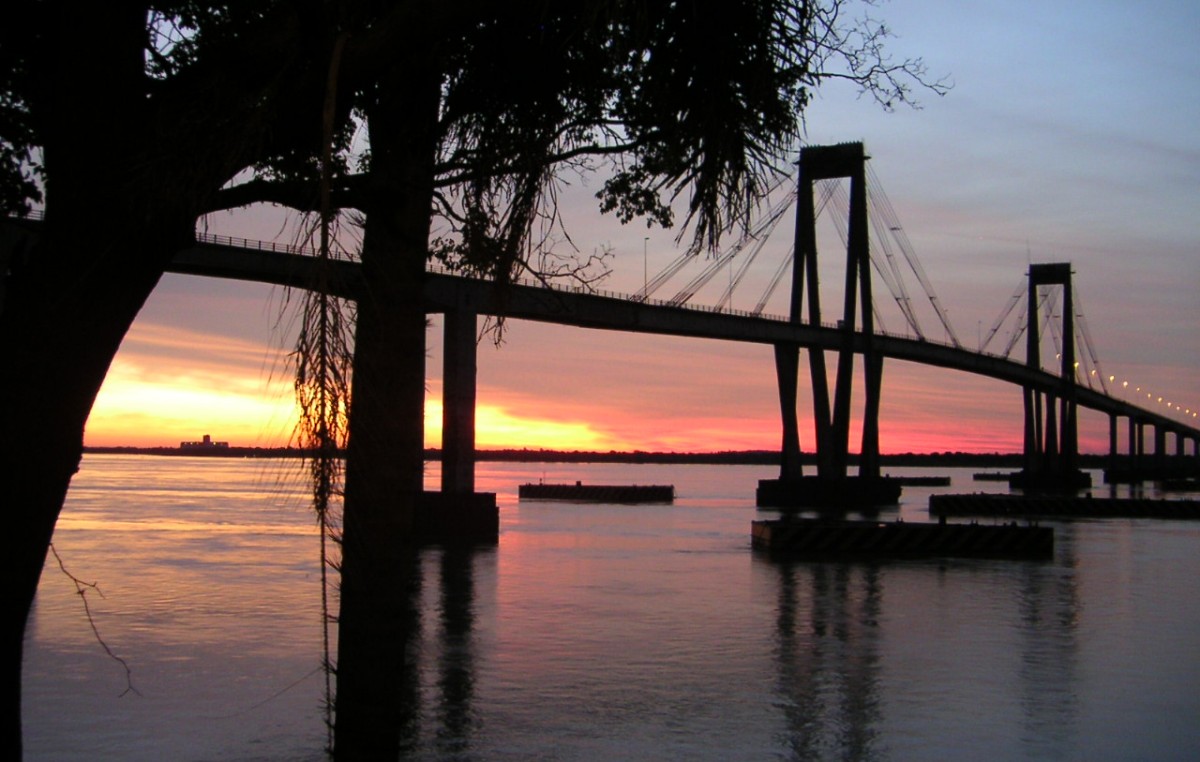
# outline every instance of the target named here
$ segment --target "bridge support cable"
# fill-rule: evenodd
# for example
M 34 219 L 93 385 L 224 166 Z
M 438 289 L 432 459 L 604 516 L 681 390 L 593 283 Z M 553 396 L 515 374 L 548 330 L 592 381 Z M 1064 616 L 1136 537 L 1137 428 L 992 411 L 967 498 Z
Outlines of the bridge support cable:
M 898 269 L 894 265 L 894 258 L 885 266 L 876 255 L 876 247 L 872 245 L 870 259 L 875 270 L 880 276 L 905 318 L 907 323 L 919 338 L 925 338 Z M 848 218 L 844 210 L 849 208 L 849 198 L 839 184 L 834 204 L 831 208 L 835 221 L 835 227 L 843 246 L 848 246 Z M 881 238 L 876 230 L 876 235 L 871 238 L 872 244 L 876 244 L 887 253 L 890 248 L 885 237 Z M 880 330 L 884 330 L 880 318 L 880 314 L 877 303 L 872 305 L 878 322 Z M 874 217 L 868 216 L 874 224 Z
M 784 276 L 792 265 L 794 260 L 795 250 L 793 245 L 788 251 L 786 256 L 782 258 L 779 264 L 759 300 L 751 311 L 752 315 L 757 316 L 761 315 L 768 302 L 773 295 Z
M 904 283 L 890 244 L 887 238 L 879 228 L 883 226 L 879 219 L 872 217 L 873 226 L 876 230 L 876 241 L 879 245 L 872 247 L 872 262 L 880 276 L 888 286 L 901 311 L 917 337 L 924 339 L 925 335 L 913 306 L 907 288 Z M 882 250 L 887 266 L 883 265 L 875 254 L 876 250 Z
M 757 316 L 761 315 L 766 305 L 777 289 L 790 267 L 794 266 L 796 249 L 793 243 L 773 274 L 759 300 L 751 311 L 751 314 Z M 821 214 L 840 185 L 837 180 L 827 180 L 821 182 L 821 195 L 815 210 L 814 217 Z M 792 196 L 795 203 L 800 204 L 795 191 Z
M 668 302 L 673 305 L 680 306 L 688 302 L 727 265 L 740 253 L 748 248 L 751 252 L 747 262 L 742 266 L 737 277 L 739 281 L 746 274 L 750 263 L 761 251 L 770 235 L 791 205 L 795 196 L 794 191 L 787 194 L 769 210 L 767 214 L 742 236 L 728 249 L 711 260 L 705 269 L 682 288 Z M 728 299 L 736 285 L 731 273 L 730 285 L 718 308 Z
M 698 256 L 695 252 L 685 252 L 672 261 L 666 268 L 647 282 L 642 289 L 635 292 L 634 301 L 646 302 L 651 295 L 668 282 L 680 271 Z
M 885 221 L 880 213 L 871 213 L 870 218 L 875 234 L 872 249 L 872 262 L 889 289 L 910 326 L 918 338 L 925 339 L 925 334 L 921 326 L 891 244 L 891 237 L 901 230 L 893 209 Z M 872 179 L 868 189 L 868 198 L 873 212 L 877 209 L 877 199 L 881 198 L 886 203 L 886 196 L 880 198 L 873 170 L 869 175 Z M 876 255 L 876 251 L 882 251 L 886 262 L 886 268 Z M 888 203 L 885 209 L 891 209 Z
M 1085 351 L 1085 356 L 1089 361 L 1098 378 L 1101 389 L 1105 395 L 1111 394 L 1108 388 L 1108 380 L 1103 373 L 1082 305 L 1079 293 L 1075 295 L 1077 324 Z
M 1017 343 L 1025 334 L 1028 321 L 1029 310 L 1027 302 L 1022 299 L 1022 308 L 1018 315 L 1017 322 L 1001 356 L 1008 358 L 1012 358 L 1012 353 Z M 1048 292 L 1042 294 L 1037 306 L 1039 311 L 1045 308 L 1052 292 Z M 1027 284 L 1022 282 L 1021 287 L 1024 292 L 1027 288 Z
M 981 343 L 977 351 L 982 354 L 986 352 L 987 348 L 1003 326 L 1008 317 L 1017 306 L 1021 304 L 1021 299 L 1026 290 L 1026 280 L 1023 276 L 1018 283 L 1013 294 L 990 329 L 986 337 Z M 1001 356 L 1008 357 L 1016 340 L 1008 346 L 1006 351 L 1001 353 Z M 1021 321 L 1019 319 L 1018 327 Z
M 787 203 L 779 205 L 772 213 L 764 224 L 759 227 L 755 236 L 754 244 L 750 247 L 750 251 L 735 274 L 731 278 L 730 282 L 716 303 L 716 308 L 721 311 L 730 300 L 735 290 L 740 284 L 753 263 L 761 252 L 786 212 L 790 208 L 793 197 L 790 193 Z
M 953 345 L 958 348 L 962 346 L 922 266 L 909 239 L 900 224 L 899 219 L 877 176 L 872 167 L 868 166 L 867 170 L 870 181 L 871 205 L 878 210 L 886 222 L 887 227 L 928 298 Z

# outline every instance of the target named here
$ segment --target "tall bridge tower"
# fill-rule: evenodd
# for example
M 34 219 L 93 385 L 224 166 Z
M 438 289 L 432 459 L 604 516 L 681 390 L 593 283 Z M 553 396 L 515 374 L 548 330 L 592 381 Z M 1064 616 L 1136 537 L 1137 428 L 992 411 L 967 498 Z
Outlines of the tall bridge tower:
M 831 401 L 824 350 L 808 350 L 815 425 L 817 476 L 808 478 L 803 474 L 796 405 L 800 347 L 786 343 L 774 346 L 780 397 L 783 435 L 780 479 L 760 481 L 757 504 L 767 506 L 804 505 L 847 501 L 865 505 L 895 502 L 899 496 L 899 486 L 879 477 L 879 417 L 883 356 L 875 349 L 867 209 L 866 156 L 861 142 L 803 148 L 799 163 L 790 321 L 815 326 L 822 325 L 814 195 L 815 181 L 848 177 L 850 181 L 844 299 L 833 396 Z M 863 353 L 864 379 L 864 404 L 860 466 L 856 478 L 848 475 L 851 401 L 855 353 Z
M 1024 468 L 1012 477 L 1011 486 L 1039 490 L 1072 490 L 1090 486 L 1090 476 L 1078 468 L 1077 401 L 1075 375 L 1076 361 L 1071 267 L 1069 263 L 1031 265 L 1028 273 L 1027 346 L 1026 364 L 1037 371 L 1041 369 L 1039 286 L 1058 285 L 1063 289 L 1061 313 L 1060 386 L 1058 392 L 1044 392 L 1028 387 L 1024 388 Z

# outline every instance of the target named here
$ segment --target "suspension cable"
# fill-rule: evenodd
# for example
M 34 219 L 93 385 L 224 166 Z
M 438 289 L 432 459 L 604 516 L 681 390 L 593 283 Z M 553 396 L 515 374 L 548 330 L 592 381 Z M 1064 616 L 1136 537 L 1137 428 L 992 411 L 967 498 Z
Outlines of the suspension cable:
M 1015 307 L 1021 302 L 1021 298 L 1025 292 L 1027 287 L 1025 278 L 1023 277 L 1019 281 L 1015 290 L 1007 304 L 1002 310 L 998 318 L 991 327 L 986 339 L 982 343 L 978 350 L 980 353 L 984 353 L 991 341 L 997 334 L 1004 323 Z M 1003 356 L 1008 357 L 1013 344 L 1010 344 L 1007 351 L 1004 352 Z M 1019 322 L 1023 324 L 1023 320 Z
M 945 310 L 941 305 L 925 272 L 919 261 L 911 244 L 899 222 L 898 218 L 872 166 L 868 162 L 867 169 L 869 180 L 867 194 L 875 199 L 872 203 L 889 222 L 888 228 L 927 296 L 952 343 L 956 348 L 962 346 L 949 320 Z

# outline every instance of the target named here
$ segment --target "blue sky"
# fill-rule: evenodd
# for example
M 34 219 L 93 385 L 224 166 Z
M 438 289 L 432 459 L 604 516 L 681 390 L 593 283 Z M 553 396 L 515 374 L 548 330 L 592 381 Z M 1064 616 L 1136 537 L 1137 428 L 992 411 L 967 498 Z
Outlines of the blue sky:
M 1030 262 L 1072 262 L 1076 285 L 1105 371 L 1194 408 L 1200 405 L 1200 129 L 1200 4 L 1180 2 L 946 2 L 895 0 L 868 10 L 896 34 L 889 47 L 895 58 L 923 57 L 931 78 L 946 77 L 954 86 L 946 97 L 916 91 L 921 108 L 886 112 L 842 83 L 823 88 L 806 115 L 810 144 L 864 140 L 876 171 L 961 339 L 969 345 L 994 321 Z M 778 441 L 774 380 L 769 349 L 581 331 L 513 323 L 503 347 L 480 346 L 480 401 L 514 418 L 576 425 L 595 432 L 594 447 L 631 442 L 650 449 L 773 447 Z M 282 310 L 280 293 L 267 288 L 168 276 L 144 311 L 119 358 L 118 371 L 151 385 L 199 383 L 224 388 L 223 377 L 242 379 L 234 395 L 257 387 L 265 398 L 287 397 L 278 369 L 288 331 L 274 326 Z M 1020 404 L 1017 391 L 967 377 L 892 363 L 885 370 L 883 437 L 885 451 L 938 439 L 970 449 L 1018 449 Z M 583 252 L 610 248 L 613 273 L 604 287 L 632 291 L 642 285 L 644 245 L 651 275 L 678 255 L 670 234 L 599 218 L 591 197 L 600 181 L 574 182 L 564 197 L 572 235 Z M 278 216 L 241 213 L 210 218 L 211 231 L 269 239 L 279 231 Z M 440 394 L 440 334 L 430 332 L 430 399 Z M 176 329 L 194 359 L 168 359 L 160 339 Z M 287 416 L 285 400 L 260 425 L 262 441 L 277 436 Z M 1085 442 L 1106 442 L 1106 421 L 1085 419 Z M 120 418 L 128 409 L 100 407 L 97 414 Z M 738 293 L 734 305 L 745 309 L 757 295 Z M 189 361 L 210 367 L 198 383 Z

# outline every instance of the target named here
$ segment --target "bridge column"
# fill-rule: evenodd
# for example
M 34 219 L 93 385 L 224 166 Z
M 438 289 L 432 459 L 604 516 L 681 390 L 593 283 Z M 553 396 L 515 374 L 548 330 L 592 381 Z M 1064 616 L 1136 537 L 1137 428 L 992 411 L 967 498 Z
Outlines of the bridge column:
M 1146 447 L 1145 436 L 1145 421 L 1138 420 L 1136 426 L 1137 432 L 1136 453 L 1134 461 L 1134 472 L 1140 476 L 1144 472 L 1145 466 Z
M 1154 425 L 1154 466 L 1155 478 L 1161 478 L 1166 474 L 1168 466 L 1167 464 L 1166 429 L 1160 422 Z
M 859 477 L 880 478 L 879 414 L 882 383 L 883 357 L 871 352 L 864 357 L 867 380 L 865 391 L 865 407 L 862 436 L 862 442 Z
M 1044 285 L 1061 285 L 1063 289 L 1062 321 L 1063 343 L 1060 358 L 1059 380 L 1053 390 L 1025 389 L 1024 404 L 1024 470 L 1010 480 L 1011 485 L 1027 489 L 1077 489 L 1090 485 L 1090 476 L 1078 469 L 1077 395 L 1075 377 L 1074 313 L 1070 264 L 1031 264 L 1028 276 L 1027 366 L 1041 371 L 1038 298 L 1038 287 Z
M 780 478 L 784 480 L 801 478 L 803 474 L 797 413 L 797 391 L 799 362 L 798 347 L 786 345 L 775 345 L 774 349 L 781 410 L 782 429 L 781 462 Z
M 1109 413 L 1109 449 L 1107 473 L 1111 474 L 1115 474 L 1118 469 L 1118 418 L 1115 414 Z
M 1059 431 L 1057 415 L 1057 400 L 1053 395 L 1047 394 L 1045 398 L 1045 421 L 1044 444 L 1042 449 L 1044 466 L 1043 471 L 1049 475 L 1057 472 L 1059 465 Z
M 477 367 L 476 349 L 477 329 L 476 313 L 452 310 L 444 314 L 442 458 L 441 489 L 445 493 L 474 493 L 476 385 Z
M 808 350 L 815 425 L 817 477 L 803 478 L 800 472 L 798 434 L 792 434 L 797 363 L 795 349 L 775 347 L 784 433 L 781 479 L 759 481 L 758 500 L 759 506 L 853 505 L 861 507 L 895 503 L 900 495 L 899 483 L 879 477 L 879 419 L 883 358 L 875 347 L 873 317 L 865 161 L 866 156 L 861 143 L 804 148 L 800 155 L 790 321 L 819 327 L 822 323 L 818 277 L 813 182 L 824 179 L 850 177 L 850 198 L 844 300 L 832 407 L 824 349 Z M 864 354 L 865 395 L 860 466 L 857 478 L 848 476 L 851 405 L 855 352 Z M 802 302 L 808 297 L 807 314 Z
M 495 544 L 498 540 L 499 521 L 495 493 L 475 493 L 475 435 L 477 314 L 472 311 L 450 309 L 444 315 L 443 340 L 443 411 L 441 492 L 424 492 L 420 518 L 422 541 L 450 546 L 465 544 Z

